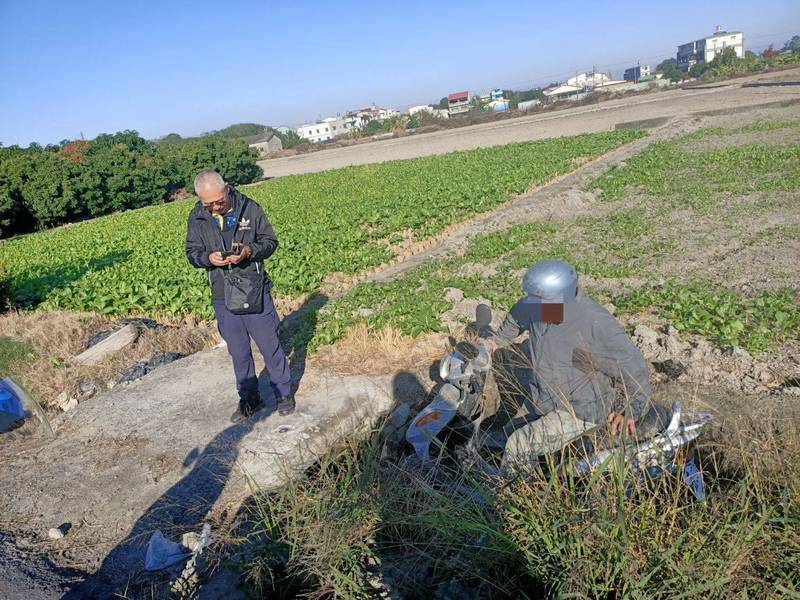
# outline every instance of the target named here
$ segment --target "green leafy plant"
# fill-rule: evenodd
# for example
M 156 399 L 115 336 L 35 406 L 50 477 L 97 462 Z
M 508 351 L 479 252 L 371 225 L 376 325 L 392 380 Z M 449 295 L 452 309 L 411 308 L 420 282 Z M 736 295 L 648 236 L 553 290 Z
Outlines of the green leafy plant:
M 640 132 L 618 131 L 503 146 L 276 179 L 242 190 L 261 204 L 273 222 L 281 245 L 267 265 L 277 294 L 295 297 L 318 290 L 330 272 L 355 274 L 385 262 L 396 256 L 391 241 L 401 232 L 412 230 L 415 241 L 432 237 L 451 224 L 496 207 L 511 196 L 575 168 L 575 159 L 596 156 L 644 135 Z M 118 315 L 134 313 L 177 315 L 191 312 L 206 318 L 212 317 L 205 274 L 189 265 L 184 255 L 185 222 L 195 200 L 191 199 L 98 218 L 63 228 L 11 240 L 0 245 L 0 258 L 12 283 L 12 300 L 17 306 L 85 310 Z M 211 166 L 203 159 L 190 169 L 188 164 L 176 169 L 186 177 L 196 169 Z
M 621 311 L 634 312 L 653 306 L 679 330 L 709 338 L 721 345 L 733 345 L 742 347 L 752 352 L 761 352 L 775 341 L 800 338 L 800 308 L 796 291 L 789 289 L 765 292 L 755 298 L 747 299 L 732 291 L 715 291 L 702 284 L 688 285 L 669 284 L 664 286 L 638 289 L 626 297 L 616 299 L 615 304 Z

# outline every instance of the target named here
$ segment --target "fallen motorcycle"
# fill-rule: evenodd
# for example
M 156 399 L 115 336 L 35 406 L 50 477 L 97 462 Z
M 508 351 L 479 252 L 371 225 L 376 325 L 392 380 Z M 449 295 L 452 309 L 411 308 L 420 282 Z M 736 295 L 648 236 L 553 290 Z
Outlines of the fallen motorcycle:
M 404 437 L 412 448 L 417 459 L 425 464 L 433 464 L 432 446 L 443 452 L 450 444 L 450 455 L 466 469 L 482 464 L 484 473 L 492 471 L 492 456 L 503 444 L 498 444 L 497 437 L 481 429 L 487 417 L 486 402 L 487 383 L 491 376 L 492 352 L 485 340 L 478 339 L 477 343 L 459 341 L 439 362 L 439 375 L 443 383 L 431 402 L 411 420 Z M 629 468 L 633 479 L 656 478 L 669 473 L 676 474 L 680 471 L 683 481 L 699 501 L 705 499 L 705 483 L 696 462 L 693 442 L 701 435 L 703 428 L 712 418 L 709 414 L 684 415 L 680 401 L 676 401 L 670 410 L 662 406 L 654 406 L 642 420 L 639 438 L 623 440 L 606 436 L 583 436 L 573 445 L 581 447 L 580 458 L 571 465 L 575 475 L 584 476 L 603 468 L 616 458 L 621 458 Z M 476 319 L 470 328 L 475 332 L 490 332 L 491 310 L 487 305 L 478 305 Z

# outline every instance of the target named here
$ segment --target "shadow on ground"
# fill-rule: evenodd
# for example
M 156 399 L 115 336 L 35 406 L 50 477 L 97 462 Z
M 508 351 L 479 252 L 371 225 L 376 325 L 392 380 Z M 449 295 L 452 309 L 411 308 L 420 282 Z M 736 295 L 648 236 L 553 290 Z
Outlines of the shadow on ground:
M 173 569 L 151 572 L 144 571 L 146 546 L 153 531 L 160 530 L 171 540 L 179 542 L 184 532 L 199 532 L 210 511 L 221 494 L 233 470 L 242 440 L 251 432 L 256 423 L 268 417 L 272 409 L 264 409 L 249 419 L 229 426 L 215 436 L 202 452 L 195 449 L 185 458 L 184 467 L 191 470 L 153 503 L 135 523 L 126 537 L 104 559 L 98 571 L 73 588 L 64 598 L 71 599 L 105 599 L 121 593 L 127 598 L 158 598 L 168 596 L 164 588 L 175 575 Z

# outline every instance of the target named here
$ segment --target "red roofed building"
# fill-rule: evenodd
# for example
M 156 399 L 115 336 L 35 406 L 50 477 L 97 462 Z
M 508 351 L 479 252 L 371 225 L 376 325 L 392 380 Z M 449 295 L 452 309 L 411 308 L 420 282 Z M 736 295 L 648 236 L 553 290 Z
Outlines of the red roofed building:
M 453 93 L 448 95 L 448 112 L 451 117 L 455 115 L 468 112 L 470 107 L 469 100 L 469 92 L 467 91 Z

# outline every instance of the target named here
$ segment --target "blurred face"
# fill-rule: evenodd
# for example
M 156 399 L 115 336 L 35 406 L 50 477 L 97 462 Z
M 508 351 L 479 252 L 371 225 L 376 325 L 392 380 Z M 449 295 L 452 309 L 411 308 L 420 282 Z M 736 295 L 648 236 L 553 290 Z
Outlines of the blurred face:
M 525 304 L 529 313 L 530 321 L 541 322 L 551 324 L 558 324 L 564 321 L 564 303 L 548 303 L 542 302 L 540 298 L 529 296 L 528 300 Z
M 229 194 L 227 185 L 220 187 L 213 185 L 201 188 L 198 192 L 199 199 L 204 208 L 215 214 L 226 214 L 230 208 Z
M 540 304 L 539 306 L 541 310 L 541 321 L 545 323 L 556 324 L 563 322 L 564 318 L 564 304 Z

